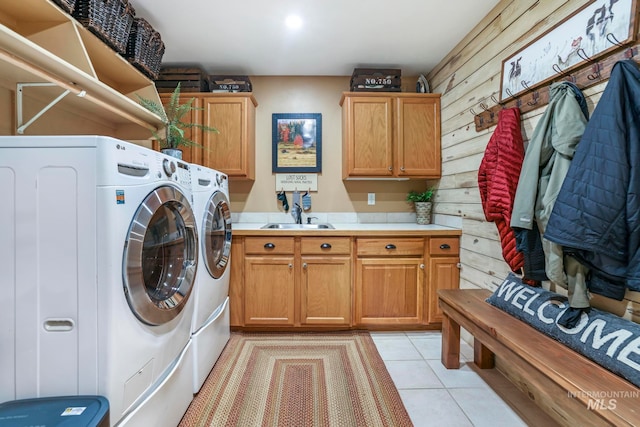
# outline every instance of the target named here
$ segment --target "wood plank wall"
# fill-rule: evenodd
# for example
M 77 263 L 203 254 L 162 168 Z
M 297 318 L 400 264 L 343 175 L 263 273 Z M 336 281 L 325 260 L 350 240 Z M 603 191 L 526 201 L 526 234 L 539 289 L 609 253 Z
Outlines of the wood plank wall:
M 566 18 L 590 1 L 584 0 L 546 1 L 541 0 L 502 0 L 448 55 L 428 76 L 432 91 L 442 93 L 442 148 L 443 172 L 433 209 L 436 214 L 460 216 L 462 220 L 461 259 L 461 288 L 485 288 L 494 290 L 508 274 L 509 268 L 501 255 L 501 249 L 495 224 L 487 222 L 484 217 L 477 185 L 477 172 L 487 144 L 496 126 L 479 132 L 475 130 L 474 117 L 470 110 L 481 111 L 480 102 L 490 107 L 496 104 L 491 98 L 499 99 L 502 60 L 510 56 Z M 626 301 L 619 302 L 595 296 L 591 304 L 635 321 L 640 322 L 640 295 L 628 292 Z M 522 115 L 522 131 L 526 144 L 546 107 L 542 107 Z M 605 82 L 583 90 L 591 113 L 606 86 Z

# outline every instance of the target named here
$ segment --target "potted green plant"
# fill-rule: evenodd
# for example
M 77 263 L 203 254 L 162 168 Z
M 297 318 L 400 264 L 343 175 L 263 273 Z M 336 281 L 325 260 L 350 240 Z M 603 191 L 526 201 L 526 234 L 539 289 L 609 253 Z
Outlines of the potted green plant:
M 434 195 L 435 188 L 430 188 L 422 192 L 418 192 L 413 190 L 408 193 L 406 198 L 407 202 L 413 203 L 416 211 L 416 220 L 418 224 L 430 224 L 431 222 L 432 199 Z
M 138 96 L 141 105 L 160 117 L 165 125 L 161 130 L 152 132 L 153 137 L 158 141 L 160 149 L 165 153 L 182 159 L 182 152 L 180 147 L 185 146 L 201 146 L 185 136 L 185 130 L 195 128 L 208 132 L 220 133 L 216 128 L 196 123 L 192 123 L 183 121 L 184 116 L 191 111 L 202 109 L 193 106 L 194 98 L 190 99 L 181 105 L 180 100 L 180 83 L 178 83 L 171 96 L 168 104 L 164 106 L 152 100 Z

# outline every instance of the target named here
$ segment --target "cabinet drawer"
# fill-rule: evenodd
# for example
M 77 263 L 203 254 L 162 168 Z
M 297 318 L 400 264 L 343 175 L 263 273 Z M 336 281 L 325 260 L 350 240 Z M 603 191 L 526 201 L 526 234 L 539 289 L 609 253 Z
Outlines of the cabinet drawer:
M 350 254 L 350 238 L 346 237 L 306 237 L 301 239 L 301 254 Z
M 245 240 L 245 254 L 294 254 L 294 237 L 247 237 Z
M 357 240 L 357 256 L 422 256 L 424 251 L 424 238 L 363 238 Z
M 459 237 L 439 237 L 437 238 L 430 238 L 429 243 L 429 251 L 431 255 L 445 256 L 449 255 L 453 256 L 457 256 L 459 253 Z

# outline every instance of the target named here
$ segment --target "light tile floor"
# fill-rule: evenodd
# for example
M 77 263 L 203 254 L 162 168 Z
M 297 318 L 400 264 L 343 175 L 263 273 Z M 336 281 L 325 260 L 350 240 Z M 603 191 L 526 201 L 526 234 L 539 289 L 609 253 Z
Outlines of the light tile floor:
M 418 331 L 416 332 L 370 332 L 373 340 L 396 386 L 415 427 L 447 427 L 488 426 L 492 427 L 553 426 L 557 424 L 542 411 L 500 373 L 494 369 L 488 370 L 478 370 L 473 363 L 473 348 L 465 342 L 461 341 L 461 367 L 457 370 L 447 370 L 440 362 L 441 338 L 441 331 Z

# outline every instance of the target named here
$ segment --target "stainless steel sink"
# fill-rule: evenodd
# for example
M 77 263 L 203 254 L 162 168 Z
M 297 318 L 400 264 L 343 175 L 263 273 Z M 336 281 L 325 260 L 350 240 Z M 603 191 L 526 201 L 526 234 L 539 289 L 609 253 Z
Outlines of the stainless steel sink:
M 307 229 L 311 230 L 326 229 L 334 229 L 333 225 L 326 223 L 306 224 L 286 223 L 269 223 L 261 227 L 261 229 Z

